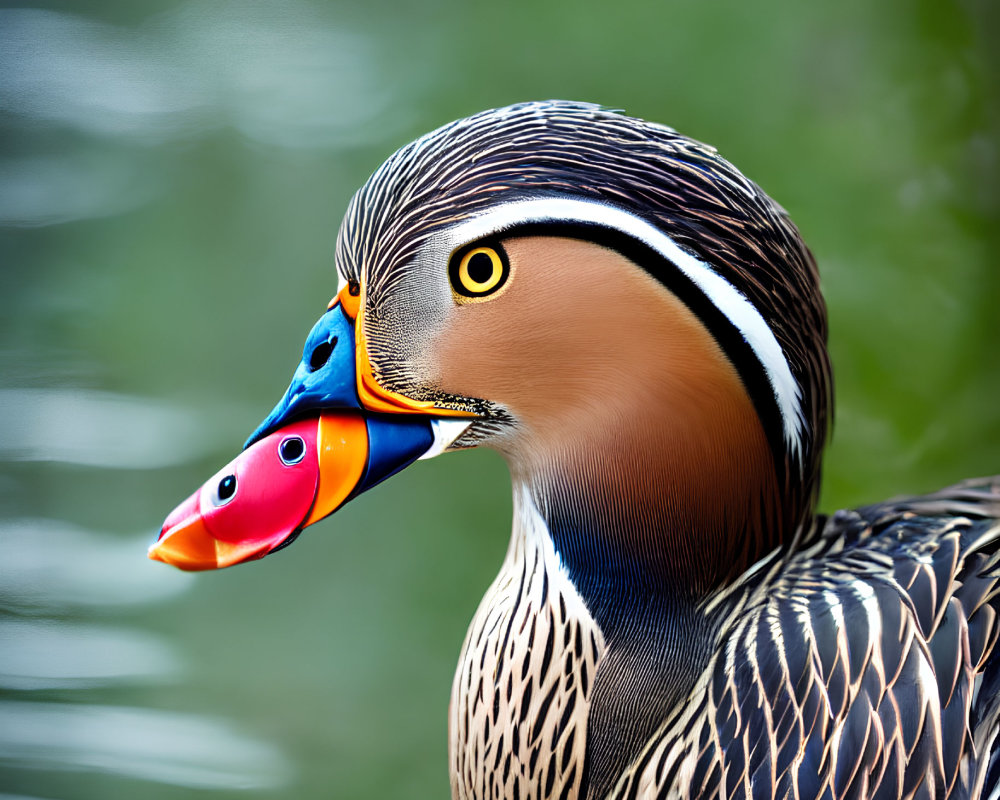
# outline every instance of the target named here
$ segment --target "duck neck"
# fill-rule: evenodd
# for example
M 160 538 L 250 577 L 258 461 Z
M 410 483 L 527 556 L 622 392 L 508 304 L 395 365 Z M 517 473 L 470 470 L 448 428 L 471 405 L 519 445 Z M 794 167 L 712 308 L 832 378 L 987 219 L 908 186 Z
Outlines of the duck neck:
M 548 554 L 551 575 L 558 575 L 571 588 L 562 588 L 561 595 L 578 597 L 584 628 L 593 630 L 592 637 L 601 643 L 591 690 L 586 700 L 586 741 L 580 797 L 605 797 L 662 723 L 686 705 L 699 676 L 708 665 L 717 635 L 717 620 L 703 613 L 693 589 L 697 582 L 682 583 L 676 570 L 666 568 L 666 560 L 650 542 L 659 531 L 650 515 L 627 515 L 624 508 L 610 499 L 611 490 L 606 486 L 587 494 L 564 478 L 551 481 L 514 479 L 514 527 L 505 570 L 512 576 L 530 573 L 536 550 Z M 597 504 L 608 503 L 614 514 L 600 513 Z M 658 558 L 639 558 L 648 546 Z M 643 525 L 644 535 L 623 535 Z
M 719 620 L 703 612 L 705 600 L 780 542 L 781 528 L 775 472 L 763 430 L 748 403 L 713 402 L 711 395 L 657 425 L 639 414 L 616 415 L 613 425 L 576 427 L 576 436 L 544 440 L 544 446 L 508 455 L 515 487 L 515 520 L 511 554 L 540 527 L 550 541 L 551 550 L 603 637 L 606 646 L 598 664 L 588 710 L 585 782 L 590 796 L 605 796 L 661 723 L 686 704 L 700 675 L 709 663 Z M 541 525 L 523 524 L 534 516 Z
M 525 486 L 546 524 L 556 550 L 579 591 L 597 616 L 610 616 L 622 602 L 656 597 L 678 609 L 696 606 L 787 538 L 786 521 L 795 512 L 782 506 L 772 455 L 762 428 L 750 405 L 713 405 L 713 398 L 705 397 L 701 404 L 662 422 L 619 416 L 614 426 L 592 426 L 580 435 L 510 460 L 514 483 Z M 615 623 L 610 617 L 602 625 Z

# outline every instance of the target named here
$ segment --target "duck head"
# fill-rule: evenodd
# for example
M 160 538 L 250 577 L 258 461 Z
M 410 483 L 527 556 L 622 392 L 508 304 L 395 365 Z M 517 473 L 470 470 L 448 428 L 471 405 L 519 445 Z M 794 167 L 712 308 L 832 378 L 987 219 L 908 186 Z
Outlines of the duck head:
M 351 201 L 337 239 L 338 294 L 309 336 L 291 385 L 229 470 L 202 489 L 196 515 L 193 499 L 170 517 L 150 555 L 185 568 L 224 566 L 274 551 L 304 527 L 421 456 L 483 444 L 503 453 L 519 491 L 541 512 L 561 557 L 579 586 L 667 582 L 700 595 L 792 537 L 813 508 L 830 399 L 825 312 L 813 259 L 784 211 L 712 149 L 664 127 L 585 104 L 552 101 L 490 111 L 444 126 L 396 152 L 376 171 Z M 261 491 L 245 495 L 249 505 L 284 509 L 268 535 L 238 525 L 221 539 L 205 510 L 227 475 L 242 487 L 260 478 Z M 306 466 L 286 466 L 275 453 L 293 431 L 306 443 Z M 219 552 L 213 541 L 260 543 L 214 557 L 186 556 Z M 276 475 L 296 469 L 313 475 L 284 483 L 257 465 L 259 458 Z M 316 444 L 332 437 L 351 441 L 336 453 Z

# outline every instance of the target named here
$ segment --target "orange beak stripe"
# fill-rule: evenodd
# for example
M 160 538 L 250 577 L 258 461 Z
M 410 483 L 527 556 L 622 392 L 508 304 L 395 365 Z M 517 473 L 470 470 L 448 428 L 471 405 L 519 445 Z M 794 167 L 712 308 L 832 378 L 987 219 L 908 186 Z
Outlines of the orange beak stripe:
M 339 303 L 347 316 L 355 320 L 355 341 L 357 390 L 362 407 L 370 411 L 392 413 L 417 413 L 426 415 L 471 418 L 477 417 L 475 413 L 462 410 L 438 407 L 431 401 L 418 401 L 383 387 L 376 381 L 368 355 L 362 316 L 361 293 L 354 295 L 349 292 L 349 285 L 345 285 L 331 301 L 328 308 L 332 308 Z
M 369 447 L 368 434 L 364 418 L 359 414 L 343 415 L 321 415 L 317 433 L 317 452 L 319 472 L 315 503 L 301 527 L 309 526 L 334 512 L 347 498 L 361 480 L 367 463 Z

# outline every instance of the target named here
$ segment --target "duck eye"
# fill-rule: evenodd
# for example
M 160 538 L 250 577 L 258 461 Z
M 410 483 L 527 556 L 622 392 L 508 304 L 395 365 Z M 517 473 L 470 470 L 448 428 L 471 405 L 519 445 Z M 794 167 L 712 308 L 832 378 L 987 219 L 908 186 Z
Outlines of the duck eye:
M 284 464 L 290 466 L 295 464 L 301 462 L 305 454 L 305 448 L 303 440 L 297 436 L 292 436 L 283 440 L 279 446 L 279 457 Z
M 212 501 L 216 507 L 220 507 L 226 504 L 235 496 L 237 488 L 237 479 L 233 473 L 222 478 L 217 485 Z
M 480 245 L 460 252 L 453 258 L 449 269 L 451 284 L 458 302 L 480 299 L 495 293 L 505 284 L 509 276 L 509 264 L 503 249 L 498 245 Z

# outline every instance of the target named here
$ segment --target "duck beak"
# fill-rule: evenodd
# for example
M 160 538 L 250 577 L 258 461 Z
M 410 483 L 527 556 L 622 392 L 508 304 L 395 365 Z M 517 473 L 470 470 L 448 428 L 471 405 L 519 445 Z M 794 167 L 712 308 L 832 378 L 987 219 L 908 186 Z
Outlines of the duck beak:
M 356 336 L 359 302 L 345 288 L 310 332 L 301 361 L 283 398 L 249 439 L 243 452 L 176 508 L 165 520 L 158 539 L 149 549 L 149 557 L 186 570 L 215 569 L 262 557 L 290 543 L 303 528 L 334 512 L 341 505 L 418 459 L 441 451 L 469 425 L 471 414 L 436 408 L 383 389 L 373 379 L 362 336 Z M 460 421 L 445 417 L 466 417 Z

